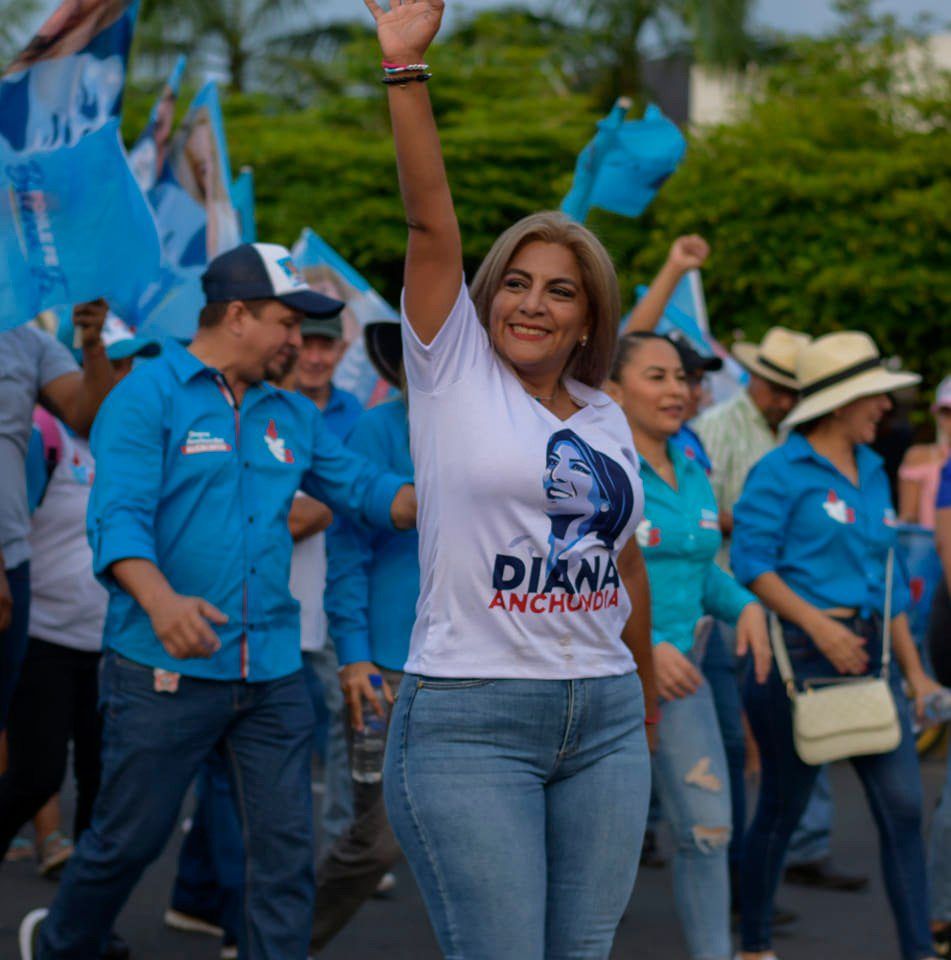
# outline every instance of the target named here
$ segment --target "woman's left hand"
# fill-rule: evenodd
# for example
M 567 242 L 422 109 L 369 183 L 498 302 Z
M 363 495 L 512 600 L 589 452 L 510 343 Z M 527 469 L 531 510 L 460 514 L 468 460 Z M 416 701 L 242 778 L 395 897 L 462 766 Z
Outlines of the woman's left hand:
M 749 603 L 742 611 L 736 625 L 736 653 L 739 658 L 749 652 L 753 657 L 756 681 L 761 684 L 766 682 L 771 668 L 772 658 L 765 611 L 759 603 Z
M 906 678 L 911 689 L 915 707 L 915 712 L 919 723 L 925 723 L 924 707 L 926 698 L 934 693 L 942 691 L 942 686 L 922 670 Z

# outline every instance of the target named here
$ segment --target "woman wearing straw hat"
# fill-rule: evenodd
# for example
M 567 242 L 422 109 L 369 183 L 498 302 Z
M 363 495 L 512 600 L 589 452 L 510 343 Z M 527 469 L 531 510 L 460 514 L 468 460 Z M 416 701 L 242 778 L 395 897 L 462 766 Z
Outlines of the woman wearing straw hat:
M 879 674 L 882 664 L 888 557 L 896 536 L 896 518 L 882 461 L 870 449 L 879 421 L 891 405 L 888 392 L 918 382 L 918 375 L 885 370 L 874 342 L 863 332 L 839 332 L 820 337 L 804 348 L 796 364 L 802 397 L 783 424 L 793 430 L 786 442 L 754 466 L 736 509 L 731 557 L 734 574 L 778 614 L 798 687 L 804 681 Z M 794 747 L 792 712 L 777 668 L 764 687 L 747 681 L 743 696 L 762 759 L 762 783 L 756 815 L 746 837 L 742 879 L 742 960 L 772 960 L 770 917 L 788 843 L 807 802 L 819 769 L 800 760 Z M 889 752 L 852 758 L 879 829 L 886 888 L 896 922 L 903 960 L 924 960 L 935 955 L 930 935 L 921 818 L 922 795 L 909 706 L 902 691 L 899 670 L 888 674 L 903 734 L 898 747 Z M 908 627 L 909 590 L 902 571 L 896 565 L 891 604 L 891 648 L 918 705 L 938 686 L 925 675 Z

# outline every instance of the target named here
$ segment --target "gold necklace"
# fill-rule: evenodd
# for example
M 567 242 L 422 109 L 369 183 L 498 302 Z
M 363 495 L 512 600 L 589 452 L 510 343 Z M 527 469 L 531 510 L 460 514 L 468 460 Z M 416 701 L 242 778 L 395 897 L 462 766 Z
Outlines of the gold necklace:
M 546 404 L 552 404 L 559 395 L 562 385 L 560 380 L 557 382 L 555 392 L 550 396 L 542 396 L 534 394 L 526 384 L 518 377 L 520 383 L 527 392 L 538 402 Z

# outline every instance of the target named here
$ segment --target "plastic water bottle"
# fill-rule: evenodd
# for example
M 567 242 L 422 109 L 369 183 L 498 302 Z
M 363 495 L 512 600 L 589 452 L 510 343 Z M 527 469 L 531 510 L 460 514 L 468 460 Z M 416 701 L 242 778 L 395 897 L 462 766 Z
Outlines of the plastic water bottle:
M 936 691 L 925 698 L 924 713 L 926 721 L 933 725 L 941 724 L 951 721 L 951 689 L 943 688 L 939 691 Z
M 383 680 L 379 674 L 371 674 L 370 680 L 376 698 L 383 711 L 382 717 L 377 713 L 372 703 L 363 703 L 363 731 L 354 731 L 352 750 L 352 778 L 357 782 L 370 784 L 379 783 L 382 778 L 382 773 L 389 706 L 383 692 Z

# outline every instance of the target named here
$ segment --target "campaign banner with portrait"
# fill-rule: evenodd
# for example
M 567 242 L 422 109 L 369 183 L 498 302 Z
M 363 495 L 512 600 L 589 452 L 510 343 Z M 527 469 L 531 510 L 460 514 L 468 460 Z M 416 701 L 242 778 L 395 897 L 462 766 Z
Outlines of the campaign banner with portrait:
M 344 302 L 346 306 L 342 314 L 344 339 L 348 347 L 333 376 L 335 385 L 354 394 L 366 406 L 378 402 L 390 393 L 390 387 L 377 373 L 367 355 L 362 332 L 366 324 L 381 321 L 399 321 L 399 315 L 372 287 L 369 282 L 328 244 L 310 228 L 305 228 L 292 249 L 292 255 L 302 275 L 311 287 L 319 292 Z
M 159 268 L 159 242 L 148 204 L 133 176 L 120 138 L 119 121 L 129 52 L 138 4 L 129 0 L 65 0 L 0 77 L 0 330 L 28 321 L 46 308 L 105 297 L 119 314 L 128 311 Z
M 189 338 L 195 334 L 198 314 L 205 302 L 199 279 L 209 260 L 241 243 L 241 226 L 231 199 L 231 170 L 217 85 L 212 82 L 205 85 L 194 99 L 186 116 L 172 138 L 161 174 L 148 195 L 158 226 L 162 249 L 161 271 L 138 305 L 134 322 L 143 335 Z
M 241 239 L 243 243 L 257 243 L 257 231 L 255 205 L 255 194 L 253 168 L 244 166 L 231 186 L 231 196 L 233 205 L 238 215 L 241 233 Z
M 154 187 L 165 164 L 172 132 L 176 102 L 187 62 L 185 55 L 180 55 L 151 112 L 147 126 L 129 152 L 130 165 L 142 190 L 147 193 Z

